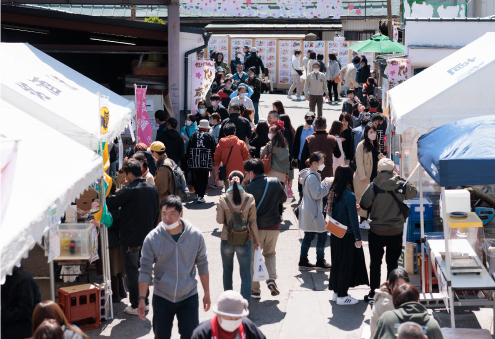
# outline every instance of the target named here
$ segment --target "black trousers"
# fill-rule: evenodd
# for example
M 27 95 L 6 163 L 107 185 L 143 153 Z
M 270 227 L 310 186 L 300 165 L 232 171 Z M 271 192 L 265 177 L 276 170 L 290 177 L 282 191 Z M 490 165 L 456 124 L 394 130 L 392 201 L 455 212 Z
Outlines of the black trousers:
M 123 258 L 124 267 L 127 278 L 127 288 L 129 292 L 129 300 L 131 304 L 132 308 L 137 308 L 139 302 L 138 298 L 139 294 L 139 285 L 138 281 L 141 253 L 141 246 L 137 247 L 131 248 L 125 246 L 121 246 Z M 148 299 L 149 293 L 149 289 L 146 296 L 146 305 L 150 304 L 149 303 Z
M 330 81 L 327 81 L 328 92 L 330 101 L 331 101 L 332 94 L 332 90 L 333 90 L 334 96 L 334 101 L 338 101 L 339 96 L 338 89 L 338 84 L 332 80 L 328 80 Z
M 200 197 L 204 197 L 207 188 L 209 171 L 205 170 L 192 170 L 192 177 L 193 175 L 192 181 L 193 185 L 195 188 L 196 194 Z
M 374 291 L 380 286 L 381 278 L 381 266 L 384 253 L 384 249 L 386 246 L 386 253 L 387 275 L 386 280 L 390 274 L 391 271 L 398 267 L 398 260 L 401 254 L 402 246 L 402 233 L 394 236 L 386 236 L 378 235 L 370 231 L 368 234 L 370 261 L 370 296 L 374 296 Z

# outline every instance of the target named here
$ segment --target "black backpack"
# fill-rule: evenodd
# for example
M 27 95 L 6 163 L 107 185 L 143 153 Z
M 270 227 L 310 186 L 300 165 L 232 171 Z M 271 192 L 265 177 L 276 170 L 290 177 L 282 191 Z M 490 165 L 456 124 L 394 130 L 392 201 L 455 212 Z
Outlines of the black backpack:
M 398 198 L 395 193 L 401 193 L 405 192 L 406 186 L 406 182 L 401 181 L 399 186 L 395 191 L 386 191 L 381 189 L 373 183 L 372 184 L 372 188 L 374 192 L 375 196 L 380 193 L 390 193 L 398 205 L 400 211 L 404 218 L 405 219 L 406 219 L 410 216 L 412 212 L 408 206 L 398 199 Z M 367 210 L 371 212 L 371 207 Z

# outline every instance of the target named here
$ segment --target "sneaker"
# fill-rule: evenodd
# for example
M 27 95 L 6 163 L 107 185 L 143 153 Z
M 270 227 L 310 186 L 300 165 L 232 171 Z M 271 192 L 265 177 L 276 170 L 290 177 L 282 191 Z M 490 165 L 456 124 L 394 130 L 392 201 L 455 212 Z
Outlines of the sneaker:
M 332 301 L 335 302 L 336 302 L 338 298 L 338 294 L 334 292 L 332 297 Z
M 311 270 L 315 269 L 315 265 L 310 263 L 308 259 L 306 258 L 300 258 L 299 265 L 299 270 Z
M 330 270 L 331 266 L 331 265 L 327 263 L 325 259 L 318 259 L 316 263 L 316 270 L 319 271 L 326 271 Z
M 292 96 L 291 95 L 287 95 L 287 98 L 292 100 Z
M 197 203 L 205 203 L 205 201 L 204 197 L 198 197 L 197 199 Z
M 138 308 L 132 308 L 132 306 L 127 306 L 124 310 L 125 313 L 132 315 L 138 315 Z
M 191 194 L 195 193 L 195 189 L 194 186 L 190 186 L 189 189 L 189 193 Z
M 367 295 L 364 297 L 364 301 L 369 304 L 372 305 L 374 305 L 374 296 Z
M 275 282 L 275 280 L 271 279 L 269 279 L 267 283 L 269 290 L 270 288 L 271 294 L 272 296 L 276 296 L 280 294 L 280 292 Z
M 297 99 L 297 101 L 303 101 L 304 99 L 302 97 L 298 96 Z
M 260 293 L 255 292 L 251 291 L 251 298 L 254 299 L 261 299 L 261 297 Z
M 217 188 L 221 188 L 222 187 L 215 184 L 212 185 L 210 185 L 210 188 L 217 189 Z
M 349 296 L 345 296 L 347 297 L 338 297 L 337 300 L 337 305 L 353 305 L 358 303 L 358 300 L 353 298 Z
M 368 230 L 370 229 L 370 225 L 368 220 L 366 220 L 364 221 L 359 224 L 359 228 L 361 229 Z

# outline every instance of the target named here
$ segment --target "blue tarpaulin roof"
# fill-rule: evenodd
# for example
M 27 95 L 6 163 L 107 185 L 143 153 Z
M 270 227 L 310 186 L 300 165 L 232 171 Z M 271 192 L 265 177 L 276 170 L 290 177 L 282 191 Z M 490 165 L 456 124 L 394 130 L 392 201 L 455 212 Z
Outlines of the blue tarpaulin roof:
M 418 160 L 428 173 L 440 186 L 444 187 L 495 184 L 495 116 L 485 116 L 461 120 L 441 126 L 421 136 L 418 141 Z

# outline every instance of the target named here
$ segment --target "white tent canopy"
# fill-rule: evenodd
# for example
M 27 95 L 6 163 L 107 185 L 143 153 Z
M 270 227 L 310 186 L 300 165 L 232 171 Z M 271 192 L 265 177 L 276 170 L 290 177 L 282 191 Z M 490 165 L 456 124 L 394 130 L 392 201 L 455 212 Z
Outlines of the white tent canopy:
M 99 145 L 100 132 L 99 99 L 97 93 L 108 97 L 110 116 L 107 140 L 113 140 L 128 126 L 135 111 L 134 103 L 118 95 L 28 44 L 24 43 L 1 43 L 1 56 L 3 65 L 1 81 L 2 99 L 70 138 L 93 150 L 97 150 Z
M 96 180 L 104 175 L 102 158 L 95 153 L 6 102 L 1 100 L 0 120 L 0 143 L 2 147 L 2 215 L 0 245 L 2 262 L 0 272 L 0 283 L 4 282 L 6 276 L 42 237 L 48 230 L 48 212 L 57 206 L 57 218 L 61 217 L 68 205 Z M 17 144 L 16 152 L 9 152 L 14 149 Z M 5 167 L 7 162 L 11 168 Z M 8 186 L 3 185 L 8 181 Z
M 388 97 L 392 118 L 396 129 L 396 133 L 401 134 L 409 128 L 415 128 L 421 135 L 436 127 L 465 118 L 495 114 L 495 96 L 492 82 L 495 71 L 495 33 L 488 33 L 408 80 L 389 91 Z

